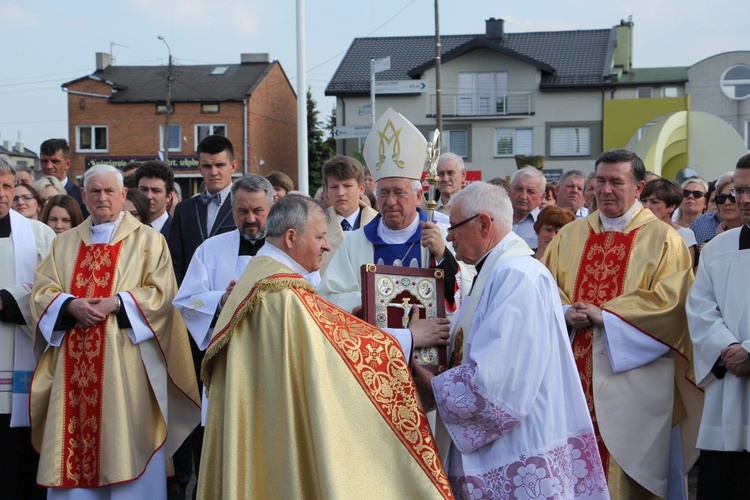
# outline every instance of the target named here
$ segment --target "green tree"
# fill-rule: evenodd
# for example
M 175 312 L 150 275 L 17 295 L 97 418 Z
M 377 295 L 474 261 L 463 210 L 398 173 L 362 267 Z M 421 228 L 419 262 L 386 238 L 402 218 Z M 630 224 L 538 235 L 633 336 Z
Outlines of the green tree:
M 316 102 L 313 98 L 309 87 L 307 93 L 307 116 L 308 138 L 308 183 L 311 197 L 322 184 L 322 173 L 321 169 L 324 162 L 334 155 L 334 151 L 330 145 L 325 136 L 326 135 L 322 127 L 322 123 L 319 119 L 319 113 Z

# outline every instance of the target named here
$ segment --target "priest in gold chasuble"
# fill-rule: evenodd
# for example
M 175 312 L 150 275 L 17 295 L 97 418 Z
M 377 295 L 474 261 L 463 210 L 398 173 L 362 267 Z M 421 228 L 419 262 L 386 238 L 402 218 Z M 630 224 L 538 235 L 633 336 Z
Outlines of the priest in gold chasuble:
M 695 441 L 703 397 L 694 382 L 692 349 L 686 323 L 685 300 L 693 278 L 691 261 L 687 248 L 676 231 L 658 219 L 637 201 L 644 184 L 645 166 L 635 154 L 626 150 L 611 150 L 603 153 L 596 162 L 595 191 L 599 210 L 564 227 L 552 241 L 542 259 L 557 281 L 565 311 L 566 322 L 573 333 L 572 348 L 596 431 L 599 448 L 612 498 L 686 498 L 684 476 L 696 460 Z
M 102 165 L 85 172 L 83 197 L 92 216 L 79 226 L 55 238 L 50 254 L 37 269 L 32 296 L 32 312 L 37 323 L 35 349 L 40 357 L 31 385 L 30 408 L 32 443 L 41 456 L 37 481 L 50 489 L 48 498 L 110 498 L 115 497 L 166 498 L 166 461 L 200 420 L 200 406 L 185 326 L 171 304 L 176 288 L 169 251 L 162 235 L 121 210 L 125 194 L 120 173 L 113 167 Z
M 210 402 L 208 411 L 198 488 L 198 499 L 240 498 L 245 499 L 294 498 L 316 499 L 453 498 L 424 413 L 420 406 L 407 364 L 397 340 L 322 299 L 308 280 L 319 268 L 323 253 L 328 250 L 326 214 L 317 202 L 296 195 L 281 198 L 271 209 L 266 225 L 266 243 L 249 263 L 222 310 L 204 359 L 202 374 Z

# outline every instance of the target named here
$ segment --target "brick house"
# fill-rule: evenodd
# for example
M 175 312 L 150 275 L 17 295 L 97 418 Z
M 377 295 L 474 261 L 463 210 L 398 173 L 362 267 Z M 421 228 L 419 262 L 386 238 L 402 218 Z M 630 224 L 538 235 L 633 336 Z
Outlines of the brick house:
M 232 141 L 238 165 L 237 173 L 267 173 L 274 170 L 283 171 L 296 181 L 297 172 L 296 123 L 296 95 L 279 61 L 269 62 L 268 54 L 242 54 L 240 64 L 176 65 L 172 67 L 171 109 L 169 131 L 169 162 L 186 195 L 197 192 L 201 179 L 198 171 L 195 150 L 201 139 L 210 134 L 224 135 Z M 72 165 L 70 175 L 79 176 L 92 165 L 105 163 L 120 166 L 134 160 L 157 159 L 164 146 L 164 136 L 166 124 L 168 66 L 112 66 L 108 54 L 96 53 L 96 72 L 61 85 L 68 94 L 68 120 Z

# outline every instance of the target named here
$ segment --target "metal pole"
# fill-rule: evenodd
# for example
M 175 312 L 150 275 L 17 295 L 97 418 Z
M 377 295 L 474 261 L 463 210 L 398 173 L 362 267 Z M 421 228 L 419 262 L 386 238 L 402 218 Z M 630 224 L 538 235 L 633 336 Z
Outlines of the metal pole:
M 307 95 L 306 72 L 305 31 L 305 0 L 296 0 L 297 45 L 297 139 L 298 161 L 298 190 L 306 194 L 309 192 L 308 183 L 308 141 L 307 118 Z
M 435 0 L 435 29 L 436 51 L 436 55 L 435 59 L 436 65 L 436 110 L 437 128 L 442 136 L 442 100 L 441 77 L 441 46 L 439 24 L 439 0 Z
M 173 63 L 171 49 L 163 36 L 159 35 L 157 38 L 163 41 L 167 47 L 169 56 L 168 61 L 167 86 L 166 115 L 166 122 L 163 139 L 164 157 L 164 162 L 167 167 L 171 169 L 169 162 L 169 150 L 170 128 L 171 104 L 172 73 Z
M 375 91 L 375 59 L 372 57 L 370 61 L 371 65 L 371 119 L 373 128 L 375 127 L 376 121 L 376 114 Z

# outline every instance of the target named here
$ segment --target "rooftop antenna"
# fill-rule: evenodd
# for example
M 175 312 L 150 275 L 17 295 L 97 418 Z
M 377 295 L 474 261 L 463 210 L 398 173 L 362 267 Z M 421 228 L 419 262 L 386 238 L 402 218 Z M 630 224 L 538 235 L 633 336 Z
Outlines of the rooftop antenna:
M 115 65 L 115 61 L 116 61 L 114 56 L 113 49 L 116 46 L 120 47 L 127 48 L 129 49 L 130 47 L 111 41 L 110 44 L 110 55 L 111 65 Z

